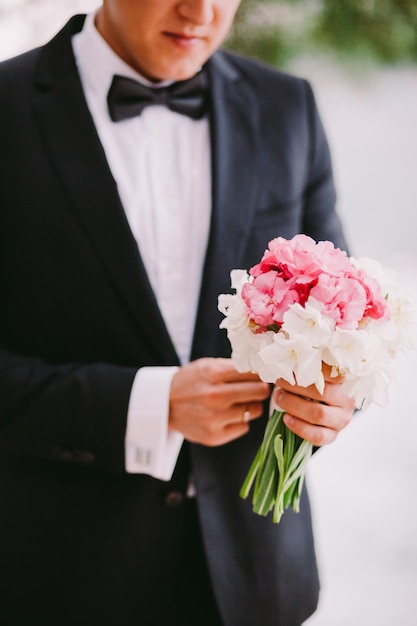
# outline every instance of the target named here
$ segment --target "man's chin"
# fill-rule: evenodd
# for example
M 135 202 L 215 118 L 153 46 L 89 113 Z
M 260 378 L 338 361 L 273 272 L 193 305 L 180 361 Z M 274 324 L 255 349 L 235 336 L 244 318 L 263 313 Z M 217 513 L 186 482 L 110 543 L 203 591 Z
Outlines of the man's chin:
M 179 64 L 175 67 L 170 67 L 169 70 L 165 74 L 165 80 L 169 80 L 180 81 L 186 80 L 192 77 L 200 71 L 205 61 L 205 59 L 198 63 L 193 63 Z

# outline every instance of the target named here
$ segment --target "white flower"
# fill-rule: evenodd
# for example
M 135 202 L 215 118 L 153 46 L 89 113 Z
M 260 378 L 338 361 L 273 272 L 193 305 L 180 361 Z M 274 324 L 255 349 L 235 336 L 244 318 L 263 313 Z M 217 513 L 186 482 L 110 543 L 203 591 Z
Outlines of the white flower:
M 236 290 L 236 294 L 222 294 L 218 296 L 218 310 L 226 316 L 220 324 L 220 328 L 224 328 L 230 331 L 236 332 L 243 331 L 248 328 L 247 307 L 241 296 L 241 292 L 244 284 L 248 281 L 249 277 L 246 271 L 242 270 L 232 270 L 231 275 L 232 287 Z
M 364 368 L 369 355 L 369 344 L 370 338 L 367 332 L 363 330 L 348 330 L 337 327 L 334 332 L 326 348 L 323 352 L 323 359 L 329 365 L 337 367 L 341 374 L 345 374 L 349 372 L 354 375 L 359 375 Z
M 230 272 L 231 282 L 231 287 L 236 290 L 236 293 L 240 295 L 244 284 L 250 281 L 249 273 L 245 270 L 234 269 Z
M 262 364 L 259 370 L 259 374 L 262 380 L 273 383 L 279 378 L 283 378 L 291 384 L 298 384 L 302 386 L 308 386 L 314 383 L 321 394 L 324 389 L 324 381 L 322 371 L 322 365 L 321 352 L 313 347 L 308 341 L 304 341 L 301 335 L 294 338 L 290 338 L 282 331 L 274 335 L 272 344 L 262 349 L 259 354 Z
M 284 315 L 282 329 L 291 337 L 299 335 L 312 346 L 318 347 L 327 343 L 330 339 L 334 330 L 334 321 L 322 314 L 323 304 L 310 297 L 303 308 L 298 302 L 292 306 Z
M 401 351 L 415 347 L 415 336 L 414 338 L 415 329 L 414 325 L 415 321 L 414 317 L 415 313 L 411 298 L 405 295 L 392 292 L 388 294 L 387 300 L 391 314 L 391 322 L 396 330 L 396 335 L 393 341 L 392 350 L 394 355 Z
M 360 376 L 354 376 L 349 373 L 346 375 L 343 384 L 343 389 L 350 397 L 354 398 L 356 407 L 365 410 L 373 403 L 382 406 L 386 405 L 388 401 L 388 389 L 393 375 L 387 367 L 378 368 L 374 367 L 367 370 Z
M 337 367 L 338 371 L 344 375 L 345 379 L 343 384 L 344 390 L 350 397 L 354 398 L 356 407 L 365 409 L 373 402 L 381 406 L 388 402 L 388 389 L 392 376 L 390 365 L 391 357 L 387 352 L 387 347 L 384 343 L 383 336 L 373 332 L 368 332 L 374 325 L 370 325 L 366 330 L 349 331 L 341 329 L 337 329 L 322 359 L 327 363 Z
M 274 338 L 275 333 L 271 331 L 255 334 L 247 325 L 246 329 L 241 328 L 239 331 L 229 331 L 228 335 L 232 348 L 232 359 L 237 371 L 244 372 L 250 371 L 258 374 L 263 365 L 260 355 L 263 349 L 272 343 Z
M 415 321 L 415 312 L 412 300 L 409 295 L 403 292 L 401 288 L 401 284 L 397 271 L 383 267 L 378 261 L 364 257 L 357 259 L 351 258 L 351 261 L 354 266 L 365 271 L 367 275 L 377 280 L 381 288 L 381 292 L 385 295 L 390 313 L 391 318 L 388 323 L 383 321 L 371 322 L 373 326 L 372 332 L 382 333 L 391 336 L 391 353 L 393 357 L 401 351 L 415 347 L 414 327 Z

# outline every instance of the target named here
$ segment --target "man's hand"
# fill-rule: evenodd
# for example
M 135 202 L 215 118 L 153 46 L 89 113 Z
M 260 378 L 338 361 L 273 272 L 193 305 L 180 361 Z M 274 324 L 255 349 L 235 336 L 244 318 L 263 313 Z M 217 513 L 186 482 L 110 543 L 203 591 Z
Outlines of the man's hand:
M 257 375 L 249 373 L 242 374 L 237 372 L 230 359 L 214 358 L 204 358 L 192 362 L 180 368 L 173 377 L 171 386 L 169 427 L 182 433 L 188 441 L 209 446 L 218 446 L 231 441 L 247 433 L 249 428 L 248 421 L 261 417 L 263 409 L 262 402 L 270 395 L 270 385 L 260 381 Z
M 325 380 L 325 387 L 323 395 L 319 393 L 314 385 L 305 388 L 296 385 L 292 385 L 281 379 L 277 383 L 273 397 L 274 401 L 286 414 L 283 419 L 285 423 L 293 432 L 317 446 L 321 446 L 330 443 L 335 440 L 339 432 L 348 425 L 351 420 L 354 409 L 354 401 L 341 390 L 342 377 L 330 377 L 330 368 L 326 365 L 323 371 Z

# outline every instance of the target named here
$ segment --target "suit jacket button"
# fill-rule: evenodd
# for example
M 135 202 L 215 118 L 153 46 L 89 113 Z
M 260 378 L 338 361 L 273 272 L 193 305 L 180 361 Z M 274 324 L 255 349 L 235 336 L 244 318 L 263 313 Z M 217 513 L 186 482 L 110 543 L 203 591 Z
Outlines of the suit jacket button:
M 185 494 L 177 491 L 171 491 L 166 495 L 165 500 L 165 504 L 170 507 L 176 507 L 180 505 L 184 502 L 185 496 Z
M 71 451 L 67 450 L 62 450 L 61 454 L 60 455 L 60 460 L 66 463 L 72 463 L 74 460 L 74 455 Z
M 90 465 L 94 463 L 96 459 L 95 460 L 95 456 L 92 452 L 88 451 L 84 451 L 82 456 L 82 460 L 83 464 L 88 465 Z
M 69 450 L 66 450 L 60 447 L 61 446 L 57 446 L 51 451 L 51 456 L 54 460 L 58 460 L 62 462 L 70 463 L 74 461 L 74 457 L 73 453 Z
M 95 458 L 94 454 L 89 451 L 77 450 L 74 451 L 75 461 L 83 465 L 90 465 L 95 462 Z

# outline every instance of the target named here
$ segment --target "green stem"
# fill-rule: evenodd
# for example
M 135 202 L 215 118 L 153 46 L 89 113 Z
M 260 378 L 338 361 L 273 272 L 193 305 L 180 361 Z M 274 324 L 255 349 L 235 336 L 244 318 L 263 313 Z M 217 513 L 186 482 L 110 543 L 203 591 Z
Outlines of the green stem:
M 248 497 L 253 483 L 258 471 L 260 462 L 261 452 L 261 448 L 259 448 L 257 453 L 254 459 L 240 491 L 240 495 L 244 500 Z
M 297 512 L 299 511 L 299 504 L 306 468 L 312 453 L 312 444 L 300 438 L 285 426 L 283 419 L 284 412 L 274 410 L 268 420 L 263 439 L 240 491 L 241 498 L 247 498 L 253 489 L 252 502 L 254 513 L 265 516 L 273 509 L 273 522 L 279 522 L 286 508 L 290 506 Z

